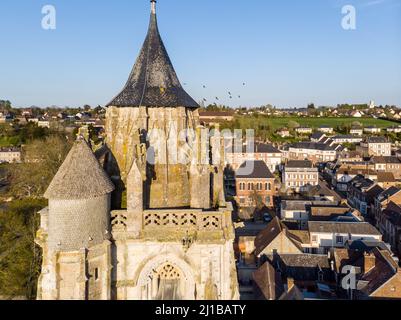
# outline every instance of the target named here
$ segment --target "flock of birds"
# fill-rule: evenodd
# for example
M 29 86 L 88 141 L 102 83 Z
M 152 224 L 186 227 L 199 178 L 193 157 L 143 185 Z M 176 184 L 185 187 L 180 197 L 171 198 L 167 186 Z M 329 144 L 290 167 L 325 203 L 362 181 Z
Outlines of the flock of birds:
M 233 99 L 234 98 L 234 94 L 230 91 L 228 91 L 228 95 L 229 99 Z M 207 102 L 208 100 L 206 98 L 202 98 L 203 102 Z M 216 101 L 220 101 L 220 98 L 216 96 L 215 99 Z M 206 85 L 202 85 L 203 89 L 206 89 L 207 87 Z M 238 99 L 241 99 L 241 95 L 237 95 Z M 242 85 L 243 85 L 245 88 L 246 84 L 244 81 Z M 188 83 L 184 83 L 184 86 L 188 85 L 186 84 Z M 216 102 L 215 103 L 216 105 Z

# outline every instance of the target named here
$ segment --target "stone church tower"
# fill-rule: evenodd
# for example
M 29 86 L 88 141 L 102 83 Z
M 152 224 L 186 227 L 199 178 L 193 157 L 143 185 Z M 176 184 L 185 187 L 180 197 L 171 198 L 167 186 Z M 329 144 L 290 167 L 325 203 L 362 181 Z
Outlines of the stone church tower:
M 107 106 L 106 121 L 106 144 L 93 155 L 86 140 L 79 138 L 45 194 L 49 201 L 49 207 L 42 211 L 41 228 L 38 232 L 37 241 L 43 249 L 44 259 L 38 289 L 38 299 L 158 299 L 162 300 L 181 299 L 187 300 L 200 299 L 230 300 L 239 298 L 233 246 L 234 232 L 231 218 L 232 210 L 231 203 L 225 203 L 223 185 L 223 162 L 221 142 L 218 132 L 209 138 L 203 139 L 202 128 L 199 124 L 198 104 L 184 91 L 175 72 L 159 33 L 156 16 L 156 1 L 152 0 L 149 30 L 139 56 L 124 88 Z M 188 133 L 183 138 L 181 132 Z

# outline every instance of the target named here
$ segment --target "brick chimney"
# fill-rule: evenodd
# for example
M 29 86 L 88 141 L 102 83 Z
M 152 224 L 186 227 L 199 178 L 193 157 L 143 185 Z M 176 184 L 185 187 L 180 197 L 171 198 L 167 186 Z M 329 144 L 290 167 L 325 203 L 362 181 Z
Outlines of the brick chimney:
M 365 253 L 364 256 L 364 273 L 366 273 L 368 272 L 375 267 L 376 262 L 376 258 L 374 254 L 372 252 L 371 254 Z

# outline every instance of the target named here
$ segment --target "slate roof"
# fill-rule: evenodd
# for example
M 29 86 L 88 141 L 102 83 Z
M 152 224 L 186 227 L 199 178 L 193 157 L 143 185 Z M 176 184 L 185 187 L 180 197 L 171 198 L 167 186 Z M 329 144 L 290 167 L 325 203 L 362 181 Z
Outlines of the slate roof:
M 226 152 L 233 153 L 274 153 L 279 154 L 282 152 L 270 144 L 260 143 L 255 143 L 254 147 L 253 149 L 251 145 L 249 149 L 247 145 L 242 145 L 242 148 L 233 148 L 233 145 L 228 145 L 226 149 Z
M 301 149 L 308 149 L 324 151 L 335 151 L 335 147 L 325 143 L 315 142 L 299 142 L 292 145 L 292 148 Z
M 255 254 L 258 255 L 284 230 L 286 228 L 280 220 L 279 218 L 275 217 L 256 237 L 255 240 Z
M 378 172 L 377 175 L 377 181 L 380 182 L 396 182 L 396 180 L 393 173 L 389 172 Z
M 258 143 L 256 143 L 255 146 L 255 152 L 258 153 L 280 153 L 282 152 L 270 144 Z
M 369 271 L 362 276 L 358 282 L 358 289 L 366 295 L 371 295 L 395 275 L 397 274 L 397 270 L 398 266 L 391 257 L 390 253 L 387 251 L 382 251 L 376 248 L 371 252 L 375 257 L 375 266 Z
M 397 157 L 393 156 L 375 156 L 370 160 L 374 163 L 379 164 L 400 164 L 401 162 Z
M 329 260 L 327 255 L 307 254 L 278 254 L 267 256 L 267 261 L 273 265 L 276 270 L 280 270 L 283 277 L 291 278 L 297 281 L 318 281 L 318 276 L 319 272 L 323 272 L 323 277 L 325 281 L 331 281 L 333 276 L 330 265 Z
M 366 178 L 362 175 L 358 175 L 354 177 L 350 182 L 351 185 L 358 189 L 364 189 L 371 188 L 375 183 L 371 180 Z
M 390 221 L 390 223 L 396 226 L 401 227 L 401 207 L 394 203 L 395 202 L 390 202 L 389 204 L 383 212 L 382 214 L 383 214 L 386 219 Z
M 273 179 L 275 178 L 273 174 L 272 174 L 264 161 L 259 160 L 255 161 L 253 160 L 249 160 L 245 162 L 244 162 L 236 172 L 236 178 L 261 179 Z
M 313 166 L 311 161 L 307 160 L 291 160 L 286 164 L 285 168 L 312 168 Z
M 378 195 L 378 200 L 381 201 L 385 200 L 391 197 L 401 191 L 401 189 L 393 186 L 385 190 Z
M 362 265 L 357 264 L 356 261 L 360 263 L 359 259 L 363 256 L 363 250 L 362 252 L 345 248 L 334 248 L 332 249 L 335 272 L 340 273 L 344 266 L 349 265 L 351 265 L 357 267 L 362 268 Z
M 302 244 L 309 243 L 309 232 L 306 231 L 290 230 L 287 227 L 277 216 L 267 225 L 268 226 L 258 234 L 255 239 L 255 253 L 257 257 L 277 236 L 284 232 L 289 240 L 302 252 Z
M 391 143 L 384 137 L 368 137 L 367 139 L 367 143 Z
M 304 244 L 308 244 L 310 243 L 310 239 L 309 232 L 306 230 L 288 230 L 288 234 L 291 240 L 295 241 L 297 242 L 299 247 L 303 246 L 301 245 Z
M 352 250 L 357 250 L 361 252 L 368 252 L 372 250 L 373 248 L 377 248 L 381 250 L 385 250 L 389 251 L 389 249 L 383 241 L 369 240 L 348 240 L 345 244 L 345 248 Z
M 148 32 L 145 41 L 127 82 L 123 90 L 107 105 L 118 107 L 137 107 L 141 106 L 154 107 L 179 107 L 198 108 L 199 106 L 185 91 L 182 87 L 177 76 L 162 40 L 158 29 L 156 13 L 152 9 Z
M 307 207 L 311 205 L 312 205 L 312 201 L 296 200 L 282 200 L 281 204 L 282 210 L 298 210 L 303 211 L 307 210 Z
M 344 215 L 352 210 L 349 207 L 345 206 L 314 206 L 310 208 L 310 219 L 316 221 L 321 221 L 330 220 L 336 217 Z
M 269 300 L 276 300 L 281 297 L 284 292 L 284 287 L 280 275 L 269 262 L 266 262 L 257 270 L 252 274 L 253 279 L 262 294 L 264 299 Z
M 353 223 L 345 222 L 338 222 L 308 221 L 308 228 L 309 232 L 320 233 L 329 233 L 348 234 L 371 235 L 381 235 L 381 233 L 373 226 L 369 223 L 361 222 L 351 222 Z
M 20 148 L 16 147 L 0 147 L 0 152 L 20 152 L 21 150 Z
M 85 140 L 82 138 L 76 141 L 68 155 L 50 184 L 44 196 L 47 199 L 71 200 L 80 199 L 91 199 L 113 192 L 115 187 L 103 169 Z
M 352 135 L 336 135 L 338 136 L 334 136 L 332 139 L 336 140 L 337 139 L 346 139 L 357 140 L 362 140 L 360 141 L 364 140 L 360 137 Z
M 325 134 L 321 132 L 316 132 L 312 134 L 310 138 L 312 139 L 310 140 L 314 140 L 319 141 L 324 137 L 325 137 Z
M 337 170 L 336 174 L 358 175 L 376 175 L 377 173 L 375 170 L 367 168 L 348 167 L 342 166 Z

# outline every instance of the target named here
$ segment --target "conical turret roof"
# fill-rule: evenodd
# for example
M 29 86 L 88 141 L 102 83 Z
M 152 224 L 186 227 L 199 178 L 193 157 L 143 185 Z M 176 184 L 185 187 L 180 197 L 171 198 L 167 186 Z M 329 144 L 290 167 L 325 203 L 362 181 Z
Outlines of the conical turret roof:
M 75 199 L 92 199 L 110 193 L 114 190 L 114 186 L 96 158 L 88 144 L 83 138 L 79 138 L 75 143 L 59 170 L 53 179 L 44 196 L 48 199 L 70 200 Z
M 124 88 L 108 105 L 118 107 L 137 107 L 141 106 L 154 107 L 179 107 L 198 108 L 199 106 L 182 87 L 180 83 L 162 40 L 158 29 L 155 5 L 156 1 L 151 0 L 152 8 L 148 33 L 140 53 L 127 82 Z

